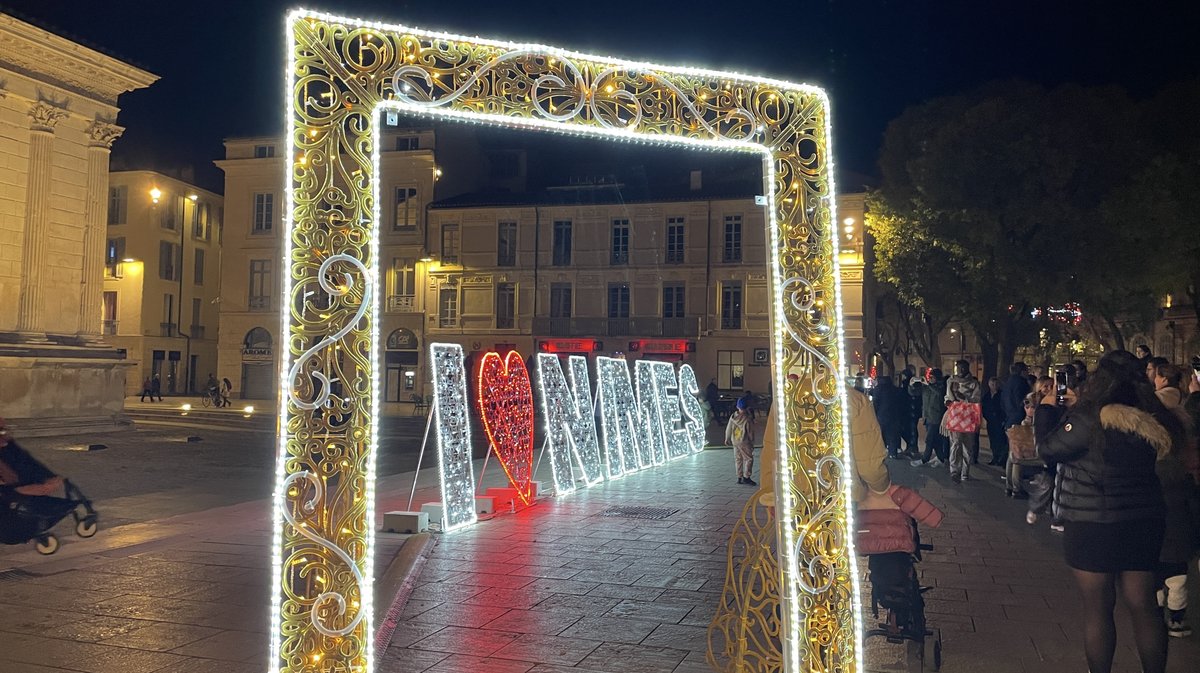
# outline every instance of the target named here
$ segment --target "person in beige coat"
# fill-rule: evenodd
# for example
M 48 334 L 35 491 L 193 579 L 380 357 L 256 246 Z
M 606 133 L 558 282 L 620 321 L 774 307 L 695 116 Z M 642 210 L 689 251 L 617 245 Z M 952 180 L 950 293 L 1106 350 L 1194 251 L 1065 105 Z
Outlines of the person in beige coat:
M 858 506 L 869 509 L 896 509 L 895 505 L 887 495 L 891 484 L 890 475 L 885 464 L 887 453 L 880 428 L 870 400 L 866 395 L 850 387 L 847 391 L 847 404 L 849 415 L 851 452 L 857 477 L 852 484 L 852 498 Z M 760 504 L 769 507 L 774 507 L 775 470 L 778 439 L 773 407 L 767 418 L 767 428 L 764 433 L 761 457 L 760 479 L 763 485 L 760 491 Z

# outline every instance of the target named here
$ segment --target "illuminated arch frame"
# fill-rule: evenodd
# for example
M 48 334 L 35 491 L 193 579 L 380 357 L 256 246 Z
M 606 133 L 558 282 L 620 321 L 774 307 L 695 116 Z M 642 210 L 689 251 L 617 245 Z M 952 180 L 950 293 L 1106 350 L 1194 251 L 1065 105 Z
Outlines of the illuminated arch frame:
M 285 227 L 281 350 L 279 440 L 274 515 L 271 670 L 296 673 L 316 663 L 369 673 L 373 670 L 372 605 L 375 456 L 377 444 L 379 323 L 378 304 L 379 145 L 375 142 L 383 109 L 491 124 L 641 142 L 759 153 L 763 158 L 771 260 L 773 379 L 778 396 L 776 423 L 788 449 L 780 451 L 777 469 L 779 584 L 783 603 L 783 669 L 790 672 L 862 670 L 857 584 L 848 483 L 841 475 L 846 441 L 844 391 L 839 365 L 844 361 L 828 99 L 820 88 L 743 75 L 626 61 L 541 46 L 471 38 L 296 9 L 287 16 Z

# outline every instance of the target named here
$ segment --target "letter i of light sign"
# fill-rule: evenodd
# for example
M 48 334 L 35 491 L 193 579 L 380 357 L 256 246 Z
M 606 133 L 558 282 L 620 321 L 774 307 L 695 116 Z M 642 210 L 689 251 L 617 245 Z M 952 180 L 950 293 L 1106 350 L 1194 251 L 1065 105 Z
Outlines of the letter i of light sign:
M 771 661 L 785 673 L 862 670 L 852 515 L 844 459 L 841 309 L 828 99 L 820 88 L 748 75 L 640 62 L 537 45 L 473 38 L 299 9 L 288 14 L 284 78 L 286 118 L 283 297 L 281 304 L 280 413 L 274 520 L 270 671 L 373 673 L 374 486 L 380 403 L 379 271 L 381 206 L 380 125 L 385 111 L 630 142 L 759 154 L 763 161 L 770 297 L 775 430 L 780 436 L 775 518 L 764 524 L 748 510 L 730 545 L 748 550 L 743 573 L 726 585 L 724 600 L 740 617 L 727 617 L 720 608 L 715 628 L 728 644 L 709 653 L 716 658 Z M 677 438 L 639 444 L 645 419 L 600 396 L 604 461 L 572 457 L 587 482 L 637 469 L 679 450 Z M 435 383 L 439 421 L 466 423 L 465 381 Z M 633 398 L 628 374 L 599 368 L 598 380 L 612 374 L 622 397 Z M 447 486 L 461 498 L 474 490 L 465 472 Z M 446 446 L 463 444 L 470 429 L 455 425 Z M 755 587 L 777 585 L 778 601 L 766 601 Z M 783 654 L 748 650 L 777 641 Z M 638 387 L 662 388 L 653 371 Z M 775 636 L 764 639 L 749 631 L 764 626 Z

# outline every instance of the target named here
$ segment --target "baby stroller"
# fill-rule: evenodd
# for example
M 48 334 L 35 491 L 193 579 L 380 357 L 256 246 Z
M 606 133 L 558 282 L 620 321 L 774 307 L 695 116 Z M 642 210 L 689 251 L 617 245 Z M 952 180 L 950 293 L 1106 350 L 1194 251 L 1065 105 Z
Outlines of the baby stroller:
M 10 545 L 22 544 L 34 539 L 37 551 L 44 555 L 54 554 L 59 549 L 59 540 L 50 530 L 69 515 L 74 517 L 76 534 L 85 539 L 96 535 L 98 516 L 90 501 L 78 487 L 45 467 L 4 433 L 0 424 L 0 543 Z
M 934 546 L 921 543 L 916 521 L 901 510 L 858 510 L 858 551 L 867 556 L 871 593 L 872 615 L 878 620 L 881 606 L 886 612 L 885 619 L 866 631 L 865 637 L 883 636 L 887 642 L 895 644 L 906 643 L 906 659 L 909 671 L 916 673 L 926 670 L 939 671 L 942 659 L 942 644 L 940 630 L 929 628 L 925 619 L 923 594 L 931 588 L 920 586 L 915 565 L 924 550 L 932 550 Z

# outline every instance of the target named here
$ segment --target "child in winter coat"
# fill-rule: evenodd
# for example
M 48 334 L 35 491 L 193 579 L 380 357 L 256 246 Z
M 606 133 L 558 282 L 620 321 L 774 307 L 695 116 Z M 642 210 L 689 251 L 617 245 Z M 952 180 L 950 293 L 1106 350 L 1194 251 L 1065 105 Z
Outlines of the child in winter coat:
M 750 416 L 747 411 L 745 398 L 738 398 L 736 410 L 727 423 L 725 441 L 733 447 L 735 458 L 735 469 L 737 473 L 738 483 L 757 486 L 756 482 L 751 479 L 754 459 L 753 450 L 754 433 Z

